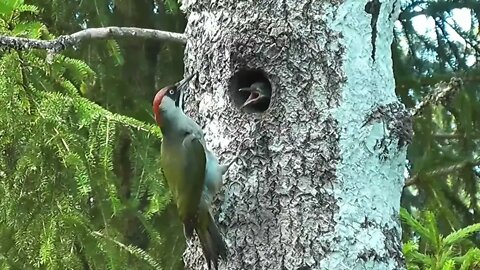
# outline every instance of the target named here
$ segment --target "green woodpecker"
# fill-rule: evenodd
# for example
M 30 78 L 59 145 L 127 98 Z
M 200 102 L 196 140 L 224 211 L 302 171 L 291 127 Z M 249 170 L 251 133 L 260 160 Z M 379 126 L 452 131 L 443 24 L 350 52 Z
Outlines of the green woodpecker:
M 267 83 L 263 81 L 258 81 L 260 82 L 256 82 L 252 83 L 250 87 L 241 88 L 237 91 L 244 92 L 248 92 L 249 94 L 248 98 L 247 99 L 240 108 L 256 106 L 258 108 L 263 107 L 266 105 L 268 108 L 268 105 L 270 97 L 270 91 L 269 87 Z
M 161 129 L 163 137 L 161 152 L 161 164 L 167 183 L 175 201 L 179 216 L 184 226 L 184 232 L 187 239 L 193 237 L 193 230 L 198 235 L 209 270 L 212 264 L 218 270 L 218 258 L 226 259 L 227 253 L 227 247 L 216 225 L 210 210 L 215 195 L 219 190 L 222 184 L 222 177 L 232 163 L 221 165 L 215 155 L 207 149 L 203 132 L 197 123 L 183 113 L 183 91 L 187 88 L 188 82 L 193 75 L 172 86 L 165 87 L 158 92 L 153 101 L 153 108 L 155 119 Z

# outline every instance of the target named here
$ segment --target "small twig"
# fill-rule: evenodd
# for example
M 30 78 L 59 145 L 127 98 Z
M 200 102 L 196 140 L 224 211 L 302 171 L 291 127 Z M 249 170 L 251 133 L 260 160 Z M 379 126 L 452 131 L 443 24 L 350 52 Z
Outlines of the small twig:
M 473 45 L 472 41 L 464 36 L 469 34 L 462 33 L 458 28 L 458 26 L 454 25 L 453 25 L 447 20 L 443 20 L 444 22 L 445 23 L 449 25 L 461 38 L 477 52 L 477 54 L 480 54 L 480 48 L 476 48 L 478 47 L 474 44 Z M 456 21 L 454 19 L 455 23 L 456 25 Z
M 460 78 L 452 77 L 449 83 L 440 83 L 436 85 L 433 92 L 425 97 L 416 107 L 412 109 L 411 113 L 414 117 L 419 115 L 423 110 L 425 108 L 429 105 L 437 105 L 439 104 L 446 105 L 455 94 L 459 92 L 462 87 L 463 82 Z
M 476 159 L 474 160 L 468 159 L 452 165 L 434 170 L 421 174 L 417 174 L 409 178 L 405 181 L 405 183 L 404 187 L 406 187 L 417 184 L 421 176 L 425 176 L 429 177 L 434 176 L 443 175 L 452 173 L 469 165 L 474 166 L 480 165 L 480 159 Z
M 101 28 L 90 28 L 68 35 L 59 36 L 57 39 L 49 40 L 30 39 L 26 38 L 6 36 L 0 36 L 0 47 L 4 47 L 17 50 L 42 49 L 55 53 L 59 52 L 87 40 L 102 39 L 121 37 L 132 37 L 152 39 L 163 40 L 182 43 L 186 43 L 186 38 L 184 34 L 151 29 L 128 27 L 105 27 Z
M 458 133 L 439 133 L 441 132 L 433 134 L 433 137 L 436 139 L 460 139 L 464 138 L 464 136 Z

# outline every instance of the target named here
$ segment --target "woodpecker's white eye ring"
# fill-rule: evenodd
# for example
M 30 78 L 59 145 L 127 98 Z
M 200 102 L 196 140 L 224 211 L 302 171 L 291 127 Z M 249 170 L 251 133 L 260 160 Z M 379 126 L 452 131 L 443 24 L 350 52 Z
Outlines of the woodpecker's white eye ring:
M 170 89 L 169 92 L 170 95 L 172 95 L 176 92 L 172 89 Z

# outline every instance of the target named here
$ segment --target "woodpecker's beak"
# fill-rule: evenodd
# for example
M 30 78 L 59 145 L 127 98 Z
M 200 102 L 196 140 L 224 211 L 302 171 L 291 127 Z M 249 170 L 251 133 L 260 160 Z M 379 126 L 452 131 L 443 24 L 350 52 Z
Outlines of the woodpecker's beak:
M 184 108 L 184 94 L 186 91 L 187 90 L 189 81 L 194 77 L 195 73 L 194 73 L 180 81 L 175 84 L 175 87 L 176 85 L 178 91 L 180 91 L 179 102 L 179 108 L 181 108 L 183 112 Z
M 195 73 L 194 73 L 180 81 L 175 84 L 175 85 L 179 91 L 184 92 L 186 89 L 190 80 L 194 77 Z

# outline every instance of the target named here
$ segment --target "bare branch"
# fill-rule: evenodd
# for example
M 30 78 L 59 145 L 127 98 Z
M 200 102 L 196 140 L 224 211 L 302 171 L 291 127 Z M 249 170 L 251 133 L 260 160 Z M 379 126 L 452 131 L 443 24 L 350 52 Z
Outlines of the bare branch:
M 441 132 L 433 134 L 433 137 L 436 139 L 442 140 L 457 139 L 461 139 L 465 138 L 465 136 L 461 134 L 457 133 L 442 133 Z
M 440 168 L 424 173 L 420 174 L 422 175 L 417 174 L 411 177 L 405 181 L 405 183 L 404 187 L 406 187 L 417 184 L 421 176 L 421 175 L 429 177 L 435 176 L 446 175 L 453 173 L 467 166 L 476 166 L 480 165 L 480 159 L 468 159 L 452 165 Z
M 182 43 L 186 43 L 186 38 L 184 34 L 151 29 L 128 27 L 105 27 L 103 28 L 90 28 L 68 35 L 64 35 L 52 40 L 43 40 L 4 36 L 0 36 L 0 48 L 5 47 L 16 50 L 43 49 L 54 53 L 59 52 L 87 40 L 102 39 L 125 37 L 130 37 L 163 40 Z

